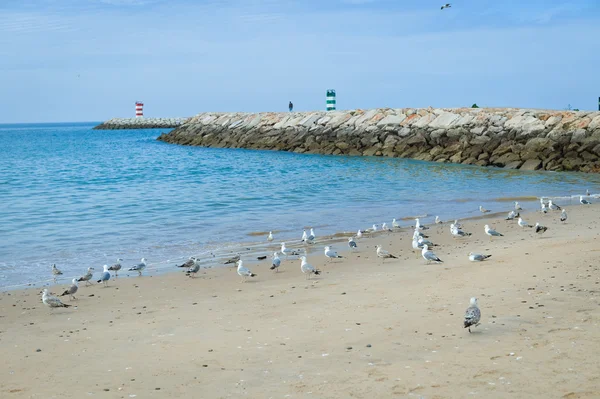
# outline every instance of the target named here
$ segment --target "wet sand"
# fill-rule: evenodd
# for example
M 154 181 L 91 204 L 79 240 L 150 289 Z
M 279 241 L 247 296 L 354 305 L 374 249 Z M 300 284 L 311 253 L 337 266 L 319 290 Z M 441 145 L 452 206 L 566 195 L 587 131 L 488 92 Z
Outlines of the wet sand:
M 40 288 L 0 293 L 0 341 L 4 361 L 0 365 L 0 398 L 239 398 L 415 398 L 516 397 L 539 398 L 600 398 L 600 376 L 597 359 L 600 355 L 600 286 L 598 205 L 569 207 L 569 223 L 561 225 L 558 211 L 547 215 L 526 211 L 523 218 L 533 224 L 537 221 L 550 228 L 542 238 L 510 221 L 497 218 L 465 221 L 463 228 L 474 236 L 457 241 L 451 237 L 446 224 L 440 232 L 434 225 L 425 232 L 441 247 L 433 249 L 444 264 L 428 264 L 411 249 L 411 234 L 407 231 L 380 234 L 358 240 L 359 251 L 348 253 L 344 242 L 334 245 L 346 258 L 336 261 L 326 262 L 319 242 L 310 247 L 308 261 L 323 271 L 320 277 L 306 282 L 296 259 L 282 262 L 280 273 L 271 273 L 269 260 L 251 266 L 257 277 L 242 285 L 233 267 L 203 270 L 194 280 L 181 273 L 111 280 L 108 288 L 80 286 L 76 301 L 64 300 L 75 307 L 49 310 L 41 303 Z M 477 296 L 482 313 L 481 325 L 470 334 L 461 324 L 470 296 Z M 381 261 L 374 256 L 376 243 L 398 255 L 399 259 Z M 487 222 L 506 235 L 491 242 L 482 229 Z M 469 251 L 493 254 L 489 260 L 479 263 L 468 262 Z M 60 294 L 69 284 L 53 285 L 52 292 Z

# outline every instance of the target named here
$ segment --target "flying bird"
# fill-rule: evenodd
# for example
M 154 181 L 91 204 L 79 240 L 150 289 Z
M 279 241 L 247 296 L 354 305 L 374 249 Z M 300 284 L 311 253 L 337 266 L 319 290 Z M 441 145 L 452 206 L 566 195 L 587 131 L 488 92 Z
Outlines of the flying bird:
M 238 260 L 238 266 L 237 271 L 238 275 L 242 277 L 242 283 L 246 281 L 247 277 L 254 277 L 257 275 L 253 273 L 248 269 L 249 268 L 243 267 L 243 262 L 242 260 Z
M 115 271 L 115 277 L 119 276 L 118 275 L 118 271 L 122 268 L 121 262 L 124 260 L 120 258 L 118 258 L 116 263 L 110 266 L 108 270 L 111 271 Z
M 146 267 L 146 259 L 144 258 L 142 258 L 139 264 L 136 265 L 127 270 L 132 271 L 137 271 L 139 274 L 139 276 L 142 276 L 142 272 Z
M 93 272 L 94 268 L 92 267 L 88 267 L 86 274 L 80 277 L 79 277 L 78 281 L 81 282 L 85 282 L 87 286 L 88 285 L 91 285 L 90 280 L 91 280 L 93 276 Z
M 306 279 L 309 280 L 312 274 L 317 275 L 321 274 L 320 270 L 319 270 L 315 268 L 311 265 L 307 263 L 305 255 L 300 257 L 301 261 L 301 271 L 306 275 Z
M 471 252 L 469 254 L 469 260 L 472 262 L 480 262 L 491 257 L 493 255 L 479 254 Z
M 109 280 L 111 275 L 110 274 L 108 265 L 104 265 L 103 269 L 104 269 L 100 279 L 96 282 L 105 284 L 104 285 L 104 287 L 107 287 L 108 285 L 108 280 Z
M 72 285 L 60 295 L 62 296 L 66 296 L 68 295 L 74 300 L 76 299 L 74 295 L 78 290 L 78 285 L 77 278 L 73 278 L 72 281 Z
M 270 270 L 272 270 L 276 272 L 278 272 L 281 262 L 280 258 L 278 256 L 278 252 L 274 252 L 272 260 L 272 265 L 270 268 Z
M 446 8 L 451 8 L 451 4 L 449 3 L 444 4 L 446 5 L 441 6 L 441 10 L 445 9 Z
M 47 306 L 51 308 L 63 307 L 67 308 L 71 306 L 66 304 L 62 303 L 59 298 L 48 293 L 48 289 L 44 289 L 42 295 L 42 302 Z
M 464 319 L 464 328 L 468 328 L 469 333 L 471 333 L 471 326 L 478 326 L 481 317 L 481 313 L 476 298 L 472 297 L 470 300 L 470 306 L 466 309 Z

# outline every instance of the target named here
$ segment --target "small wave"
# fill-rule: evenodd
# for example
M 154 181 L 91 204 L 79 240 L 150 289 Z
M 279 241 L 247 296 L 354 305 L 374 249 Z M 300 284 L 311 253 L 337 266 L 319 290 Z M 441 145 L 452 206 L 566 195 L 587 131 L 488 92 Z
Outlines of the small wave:
M 510 202 L 521 201 L 523 202 L 528 201 L 538 201 L 540 197 L 534 196 L 516 196 L 512 197 L 501 197 L 492 199 L 493 201 L 500 202 Z

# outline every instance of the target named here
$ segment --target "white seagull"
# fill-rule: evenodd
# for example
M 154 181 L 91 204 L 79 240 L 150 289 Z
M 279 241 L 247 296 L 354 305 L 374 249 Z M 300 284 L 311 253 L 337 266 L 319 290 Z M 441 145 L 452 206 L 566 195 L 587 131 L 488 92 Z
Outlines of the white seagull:
M 142 272 L 146 267 L 146 258 L 142 258 L 139 264 L 136 265 L 127 270 L 132 271 L 137 271 L 139 274 L 139 276 L 142 276 Z
M 489 225 L 486 224 L 484 227 L 485 233 L 490 237 L 490 241 L 491 241 L 493 236 L 502 236 L 504 235 L 500 233 L 495 230 L 490 228 Z
M 352 249 L 357 249 L 357 245 L 353 238 L 354 237 L 349 237 L 348 240 L 348 246 Z
M 315 232 L 314 231 L 312 227 L 310 230 L 310 233 L 307 238 L 307 242 L 312 243 L 316 238 Z
M 470 306 L 466 309 L 464 319 L 464 328 L 468 328 L 469 333 L 471 333 L 471 326 L 478 326 L 480 321 L 481 315 L 480 310 L 478 307 L 477 299 L 473 296 L 470 300 Z
M 549 200 L 549 202 L 548 207 L 552 210 L 560 210 L 563 209 L 559 206 L 555 204 L 554 204 L 552 200 Z
M 419 218 L 415 218 L 415 230 L 424 230 L 429 229 L 428 227 L 420 224 L 420 220 Z
M 333 250 L 330 246 L 326 246 L 324 249 L 324 255 L 329 259 L 339 258 L 343 258 L 342 256 L 338 255 L 336 251 Z
M 272 242 L 274 239 L 272 232 L 273 231 L 269 231 L 269 233 L 267 237 L 267 241 L 270 242 Z
M 580 203 L 583 205 L 588 205 L 591 203 L 582 197 L 584 196 L 580 196 Z
M 472 262 L 480 262 L 491 257 L 493 255 L 479 254 L 471 252 L 469 254 L 469 260 Z
M 376 248 L 376 253 L 378 257 L 384 259 L 388 258 L 392 258 L 397 259 L 397 256 L 391 254 L 387 251 L 382 249 L 383 248 L 379 245 L 377 245 Z
M 525 221 L 520 217 L 519 216 L 518 223 L 519 226 L 524 228 L 525 227 L 533 227 L 531 226 Z
M 272 260 L 272 265 L 270 269 L 276 272 L 278 272 L 281 262 L 280 258 L 278 256 L 278 252 L 274 252 Z
M 483 205 L 482 207 L 480 204 L 479 209 L 481 213 L 486 213 L 491 212 L 491 211 L 484 208 L 483 209 Z
M 74 300 L 76 299 L 74 295 L 78 290 L 78 285 L 77 278 L 73 278 L 72 281 L 72 285 L 60 295 L 62 296 L 66 296 L 68 295 Z
M 105 288 L 108 284 L 108 280 L 110 279 L 110 273 L 108 269 L 108 265 L 104 265 L 103 268 L 104 269 L 102 274 L 100 278 L 97 282 L 99 283 L 103 283 Z
M 53 279 L 55 283 L 57 281 L 57 277 L 56 276 L 64 274 L 57 268 L 55 264 L 52 265 L 52 269 Z
M 282 242 L 280 251 L 286 258 L 286 260 L 289 255 L 298 255 L 298 253 L 297 252 L 290 249 L 285 246 L 285 242 Z
M 91 280 L 93 276 L 93 272 L 94 268 L 92 267 L 88 267 L 86 274 L 80 277 L 79 277 L 78 281 L 81 282 L 85 282 L 87 286 L 88 285 L 91 285 L 90 280 Z
M 451 4 L 449 3 L 444 4 L 446 5 L 441 6 L 441 10 L 443 10 L 447 8 L 451 8 Z
M 253 273 L 248 269 L 249 268 L 243 267 L 243 262 L 242 260 L 238 260 L 238 264 L 237 271 L 238 275 L 242 277 L 242 283 L 246 281 L 247 277 L 254 277 L 257 275 Z
M 188 277 L 192 278 L 199 272 L 200 268 L 200 262 L 196 259 L 194 259 L 194 262 L 192 266 L 187 270 L 185 272 Z
M 522 209 L 522 208 L 519 203 L 520 202 L 515 201 L 514 204 L 515 211 L 523 210 Z
M 471 233 L 465 232 L 458 227 L 454 224 L 451 224 L 450 227 L 450 231 L 452 235 L 452 236 L 457 238 L 460 237 L 466 237 L 471 236 Z
M 115 277 L 119 276 L 118 275 L 118 271 L 122 268 L 121 262 L 124 260 L 120 258 L 118 258 L 116 263 L 110 266 L 108 270 L 111 271 L 115 271 Z
M 312 274 L 317 275 L 321 274 L 320 270 L 316 269 L 311 265 L 307 263 L 305 255 L 300 257 L 301 261 L 301 271 L 306 275 L 306 279 L 310 279 L 310 278 Z
M 510 211 L 505 219 L 506 220 L 514 220 L 515 218 L 520 216 L 519 212 L 514 211 Z
M 433 252 L 429 250 L 427 245 L 423 245 L 422 253 L 422 257 L 429 263 L 433 261 L 433 262 L 442 263 L 443 261 L 436 256 Z
M 47 306 L 51 308 L 63 307 L 67 308 L 71 306 L 72 305 L 65 304 L 61 302 L 59 298 L 48 293 L 48 289 L 44 289 L 42 295 L 42 302 Z
M 358 239 L 362 238 L 363 234 L 361 230 L 360 229 L 357 231 L 356 238 Z
M 560 220 L 560 221 L 564 223 L 565 221 L 566 223 L 567 218 L 567 214 L 566 209 L 563 208 L 561 213 Z
M 301 241 L 304 242 L 306 242 L 308 238 L 308 233 L 307 235 L 306 229 L 303 229 L 302 237 Z
M 193 267 L 196 262 L 196 258 L 192 256 L 183 264 L 176 266 L 179 267 L 184 268 L 188 268 Z
M 401 227 L 399 223 L 397 222 L 396 218 L 393 218 L 392 224 L 393 228 L 399 228 Z

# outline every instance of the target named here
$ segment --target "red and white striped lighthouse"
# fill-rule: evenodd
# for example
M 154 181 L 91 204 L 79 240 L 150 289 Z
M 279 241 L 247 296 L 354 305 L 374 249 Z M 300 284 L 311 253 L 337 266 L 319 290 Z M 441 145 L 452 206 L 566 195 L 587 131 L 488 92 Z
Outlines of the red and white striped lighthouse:
M 136 101 L 135 106 L 136 104 L 136 118 L 139 117 L 143 117 L 143 103 L 139 101 Z

